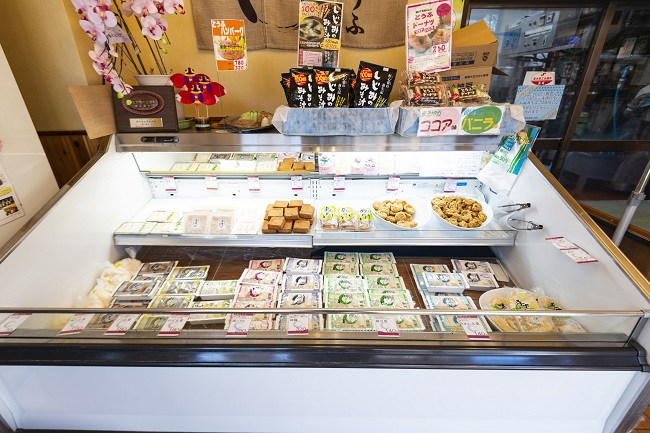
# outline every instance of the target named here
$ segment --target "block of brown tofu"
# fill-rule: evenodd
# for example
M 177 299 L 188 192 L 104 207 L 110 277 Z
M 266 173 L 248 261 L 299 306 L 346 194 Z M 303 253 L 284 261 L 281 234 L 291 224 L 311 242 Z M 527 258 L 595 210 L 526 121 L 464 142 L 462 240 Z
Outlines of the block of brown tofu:
M 280 163 L 278 167 L 278 171 L 291 171 L 292 169 L 292 163 L 290 162 L 286 163 L 282 162 L 284 163 Z
M 278 231 L 279 233 L 288 234 L 292 233 L 293 225 L 294 222 L 290 220 L 287 220 L 281 229 Z
M 311 172 L 315 171 L 315 164 L 312 162 L 305 162 L 304 165 L 304 170 L 307 171 Z
M 295 159 L 293 158 L 284 158 L 282 163 L 285 164 L 290 163 L 288 164 L 293 164 L 295 161 Z
M 289 204 L 289 202 L 287 201 L 276 200 L 273 205 L 274 208 L 286 208 Z
M 293 208 L 289 207 L 284 210 L 284 215 L 285 219 L 290 220 L 297 220 L 299 217 L 299 208 Z
M 295 162 L 292 167 L 292 171 L 303 171 L 305 168 L 305 164 L 301 162 Z
M 261 230 L 263 234 L 272 234 L 278 232 L 275 230 L 273 230 L 268 227 L 269 222 L 265 220 L 262 226 L 262 230 Z
M 268 228 L 272 230 L 279 230 L 284 226 L 285 220 L 283 217 L 273 217 L 269 220 L 268 224 Z
M 289 203 L 288 207 L 291 208 L 299 208 L 303 206 L 303 201 L 301 200 L 290 200 Z
M 308 204 L 305 204 L 300 208 L 299 217 L 305 219 L 309 219 L 309 220 L 313 219 L 314 211 L 315 210 L 313 206 Z
M 269 210 L 268 209 L 267 215 L 268 213 L 269 218 L 277 217 L 281 217 L 285 214 L 283 213 L 284 209 L 282 208 L 273 208 Z
M 301 219 L 302 220 L 298 220 L 294 221 L 293 229 L 294 233 L 308 233 L 310 229 L 311 225 L 311 223 L 309 220 L 305 220 Z

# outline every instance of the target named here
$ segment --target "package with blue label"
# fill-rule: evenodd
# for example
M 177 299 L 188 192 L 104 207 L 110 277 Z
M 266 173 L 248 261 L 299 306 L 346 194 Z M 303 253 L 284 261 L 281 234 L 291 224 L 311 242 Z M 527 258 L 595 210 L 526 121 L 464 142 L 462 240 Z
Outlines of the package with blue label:
M 320 274 L 286 274 L 284 281 L 284 290 L 292 292 L 318 291 L 322 290 L 323 283 Z
M 429 296 L 426 300 L 427 306 L 432 309 L 460 309 L 477 310 L 476 306 L 470 297 L 466 296 Z M 463 328 L 458 322 L 456 316 L 450 315 L 437 315 L 432 317 L 432 323 L 436 329 L 446 332 L 464 332 Z M 490 329 L 483 317 L 478 318 L 482 322 L 485 329 Z
M 360 277 L 344 276 L 328 276 L 324 278 L 324 287 L 326 291 L 336 293 L 365 293 L 367 290 L 367 281 Z
M 320 273 L 322 266 L 322 260 L 314 259 L 286 258 L 284 266 L 284 271 L 289 274 L 307 274 Z
M 462 293 L 464 290 L 469 288 L 469 286 L 462 275 L 459 273 L 444 273 L 424 272 L 423 274 L 426 290 L 431 291 L 450 293 Z

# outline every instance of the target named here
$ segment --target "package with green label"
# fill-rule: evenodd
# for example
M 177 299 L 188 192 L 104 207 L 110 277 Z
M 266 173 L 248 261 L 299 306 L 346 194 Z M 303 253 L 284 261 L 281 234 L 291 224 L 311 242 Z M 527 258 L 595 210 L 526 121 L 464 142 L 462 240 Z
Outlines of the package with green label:
M 372 307 L 383 308 L 410 309 L 414 307 L 414 303 L 406 291 L 398 291 L 396 292 L 384 293 L 372 292 L 369 294 L 370 306 Z
M 343 293 L 352 293 L 367 292 L 367 281 L 360 277 L 344 276 L 326 276 L 324 279 L 324 287 L 326 292 Z
M 328 308 L 364 308 L 368 307 L 369 303 L 366 293 L 343 293 L 327 292 L 325 300 L 325 306 Z
M 350 313 L 348 314 L 331 314 L 327 316 L 327 329 L 334 331 L 370 331 L 374 330 L 374 325 L 370 315 Z
M 206 324 L 223 323 L 226 317 L 226 313 L 220 313 L 216 314 L 191 314 L 188 321 L 193 324 Z M 205 301 L 196 301 L 192 303 L 191 308 L 230 308 L 232 304 L 232 299 L 221 299 L 223 300 Z
M 200 290 L 204 280 L 179 280 L 169 279 L 162 287 L 160 293 L 163 295 L 186 295 L 190 294 L 194 295 Z
M 360 262 L 363 264 L 367 263 L 388 262 L 396 263 L 395 258 L 392 252 L 383 252 L 381 253 L 359 253 Z
M 359 260 L 358 257 L 358 253 L 352 252 L 328 252 L 330 251 L 324 253 L 324 263 L 345 263 L 358 264 Z
M 400 290 L 405 291 L 406 289 L 402 277 L 391 275 L 370 275 L 365 277 L 367 281 L 369 291 L 370 290 L 387 290 L 391 291 Z
M 150 302 L 149 308 L 168 308 L 172 309 L 181 308 L 186 308 L 190 305 L 193 300 L 194 296 L 193 295 L 177 296 L 173 296 L 159 295 Z
M 389 275 L 398 276 L 398 272 L 396 267 L 394 263 L 390 262 L 376 262 L 374 263 L 363 263 L 360 270 L 362 275 L 368 277 L 376 276 L 381 275 Z
M 196 295 L 198 297 L 205 301 L 209 300 L 226 299 L 231 299 L 235 296 L 238 280 L 214 280 L 210 281 L 205 281 Z
M 323 273 L 325 276 L 334 275 L 358 275 L 359 271 L 357 264 L 347 263 L 325 263 L 323 266 Z
M 143 314 L 140 318 L 133 329 L 140 331 L 160 331 L 163 326 L 169 317 L 168 314 L 159 315 L 161 314 Z
M 402 314 L 393 316 L 397 325 L 398 330 L 403 331 L 422 331 L 425 329 L 423 321 L 419 315 L 400 315 Z

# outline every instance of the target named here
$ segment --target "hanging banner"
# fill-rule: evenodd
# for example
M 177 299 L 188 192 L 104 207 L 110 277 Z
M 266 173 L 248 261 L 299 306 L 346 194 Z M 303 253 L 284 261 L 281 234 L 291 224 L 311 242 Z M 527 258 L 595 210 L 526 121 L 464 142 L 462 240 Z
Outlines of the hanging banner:
M 436 0 L 406 5 L 407 70 L 427 72 L 443 71 L 451 68 L 452 0 Z
M 343 3 L 326 1 L 301 1 L 299 5 L 298 46 L 298 66 L 309 66 L 337 68 L 339 64 L 339 54 L 341 42 Z
M 247 54 L 244 20 L 230 19 L 221 20 L 217 19 L 211 19 L 213 45 L 216 59 L 217 71 L 238 70 L 245 70 L 247 67 Z

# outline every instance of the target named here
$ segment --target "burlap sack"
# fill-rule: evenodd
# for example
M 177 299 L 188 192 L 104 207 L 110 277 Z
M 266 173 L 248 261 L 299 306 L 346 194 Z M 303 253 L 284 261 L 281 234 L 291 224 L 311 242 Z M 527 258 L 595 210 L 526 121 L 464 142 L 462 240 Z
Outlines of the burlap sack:
M 199 49 L 213 50 L 211 24 L 212 18 L 229 19 L 245 19 L 248 50 L 254 50 L 269 48 L 297 50 L 298 40 L 298 28 L 299 0 L 192 0 L 191 5 L 194 19 L 196 35 Z M 344 4 L 343 13 L 342 45 L 346 47 L 376 49 L 404 45 L 405 7 L 407 0 L 339 0 Z

